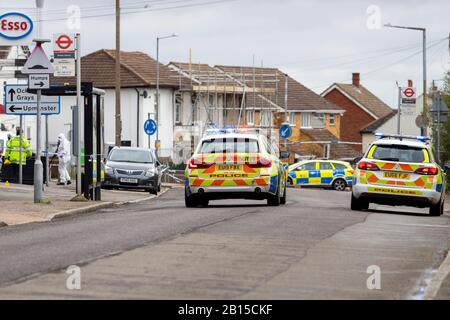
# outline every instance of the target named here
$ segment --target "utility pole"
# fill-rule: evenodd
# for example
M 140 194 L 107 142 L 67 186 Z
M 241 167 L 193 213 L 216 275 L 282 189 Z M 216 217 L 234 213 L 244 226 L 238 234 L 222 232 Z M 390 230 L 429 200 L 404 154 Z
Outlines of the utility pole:
M 401 133 L 401 88 L 398 83 L 399 82 L 396 82 L 398 94 L 398 101 L 397 118 L 397 134 L 400 135 Z
M 82 177 L 81 172 L 81 139 L 82 121 L 81 116 L 82 118 L 82 112 L 83 100 L 81 96 L 81 41 L 79 32 L 76 36 L 76 86 L 77 96 L 76 100 L 77 110 L 77 138 L 76 136 L 77 142 L 77 177 L 76 181 L 77 197 L 82 197 L 82 186 L 81 181 Z
M 121 130 L 122 132 L 121 123 L 121 90 L 120 67 L 120 0 L 116 0 L 116 52 L 115 57 L 116 55 L 115 68 L 115 142 L 116 146 L 121 146 Z
M 288 76 L 289 75 L 285 74 L 285 95 L 284 100 L 285 118 L 285 123 L 288 123 L 288 110 L 287 112 L 288 106 Z M 286 151 L 288 151 L 287 148 L 287 139 L 283 139 L 285 140 L 284 142 Z
M 428 112 L 427 107 L 427 77 L 426 56 L 426 28 L 413 27 L 403 26 L 392 25 L 389 23 L 383 26 L 393 28 L 406 29 L 420 31 L 422 32 L 422 37 L 423 63 L 423 107 L 422 116 L 426 118 L 427 119 Z M 421 129 L 421 135 L 425 135 L 425 129 L 423 126 Z
M 173 33 L 173 34 L 166 36 L 160 37 L 158 36 L 156 40 L 157 40 L 156 47 L 156 58 L 157 62 L 156 69 L 157 76 L 156 81 L 156 92 L 155 107 L 156 129 L 156 140 L 155 144 L 160 143 L 159 140 L 159 136 L 160 116 L 160 112 L 159 108 L 160 104 L 160 73 L 159 52 L 159 41 L 163 39 L 171 38 L 179 36 L 177 34 Z M 156 149 L 156 154 L 159 155 L 158 153 L 159 145 Z

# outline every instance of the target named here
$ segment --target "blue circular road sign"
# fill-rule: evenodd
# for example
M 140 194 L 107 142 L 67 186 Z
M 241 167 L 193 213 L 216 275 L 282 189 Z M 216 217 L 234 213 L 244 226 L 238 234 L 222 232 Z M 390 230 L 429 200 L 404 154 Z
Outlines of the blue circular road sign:
M 284 123 L 280 126 L 280 130 L 279 133 L 282 138 L 285 139 L 289 138 L 292 134 L 292 130 L 289 124 L 288 123 Z
M 157 126 L 156 122 L 152 119 L 147 119 L 144 125 L 144 130 L 147 135 L 154 135 L 157 130 Z

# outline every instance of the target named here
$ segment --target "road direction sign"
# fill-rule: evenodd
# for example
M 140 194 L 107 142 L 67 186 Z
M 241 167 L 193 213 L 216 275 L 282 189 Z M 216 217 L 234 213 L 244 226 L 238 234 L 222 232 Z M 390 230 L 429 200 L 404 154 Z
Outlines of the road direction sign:
M 157 130 L 157 126 L 156 122 L 152 119 L 148 119 L 144 124 L 144 130 L 147 135 L 151 135 L 155 134 Z
M 30 74 L 29 77 L 28 87 L 31 89 L 48 89 L 50 86 L 50 78 L 49 74 Z
M 279 133 L 282 138 L 284 139 L 288 139 L 292 134 L 292 130 L 289 123 L 283 123 L 280 127 Z
M 28 93 L 28 85 L 8 84 L 4 86 L 4 96 L 5 114 L 21 115 L 35 115 L 37 112 L 37 98 L 36 94 Z M 41 98 L 41 104 L 40 109 L 43 114 L 60 114 L 60 96 L 42 96 Z
M 22 70 L 22 74 L 54 74 L 54 69 L 40 43 L 37 43 L 30 56 L 27 60 Z

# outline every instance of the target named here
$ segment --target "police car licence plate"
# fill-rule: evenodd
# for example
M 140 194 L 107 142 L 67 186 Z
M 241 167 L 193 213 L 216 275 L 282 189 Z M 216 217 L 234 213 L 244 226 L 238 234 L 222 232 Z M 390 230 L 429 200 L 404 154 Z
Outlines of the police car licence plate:
M 385 178 L 404 179 L 410 179 L 410 174 L 397 172 L 385 172 L 384 175 Z
M 220 171 L 237 171 L 242 170 L 242 165 L 217 165 L 217 169 Z
M 125 183 L 138 183 L 138 179 L 128 178 L 120 178 L 120 182 Z

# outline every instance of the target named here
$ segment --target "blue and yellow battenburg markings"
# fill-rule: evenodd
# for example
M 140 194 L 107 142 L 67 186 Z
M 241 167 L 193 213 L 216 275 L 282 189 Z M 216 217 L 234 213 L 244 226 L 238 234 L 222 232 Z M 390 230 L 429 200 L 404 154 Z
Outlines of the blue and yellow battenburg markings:
M 295 184 L 327 185 L 331 184 L 333 180 L 339 177 L 344 178 L 349 186 L 353 184 L 353 176 L 349 171 L 347 176 L 345 170 L 339 169 L 335 169 L 333 170 L 311 170 L 293 171 L 289 172 L 289 177 L 294 179 Z M 308 177 L 298 177 L 296 176 L 308 175 Z

